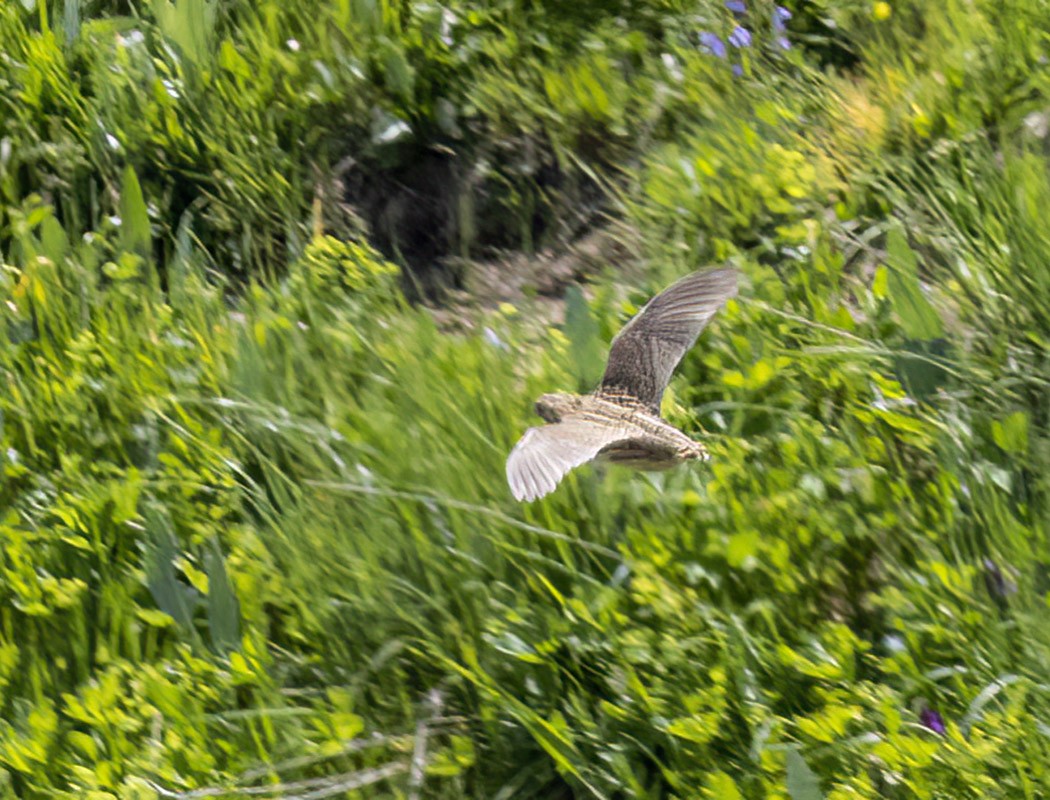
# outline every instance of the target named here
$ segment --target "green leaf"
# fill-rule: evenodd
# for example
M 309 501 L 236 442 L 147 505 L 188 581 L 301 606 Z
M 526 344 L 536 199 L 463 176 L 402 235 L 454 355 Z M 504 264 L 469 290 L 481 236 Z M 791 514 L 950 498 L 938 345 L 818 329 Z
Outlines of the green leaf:
M 401 49 L 397 45 L 388 42 L 382 56 L 386 82 L 389 88 L 406 101 L 411 101 L 413 92 L 415 79 L 414 73 Z
M 41 223 L 40 233 L 43 255 L 57 265 L 61 264 L 70 249 L 69 241 L 61 224 L 52 216 L 48 216 Z
M 82 0 L 66 0 L 63 4 L 63 27 L 66 46 L 72 44 L 77 38 L 79 34 L 81 25 L 81 10 Z
M 153 7 L 154 14 L 161 32 L 176 45 L 183 58 L 190 64 L 200 67 L 206 64 L 211 52 L 211 42 L 215 28 L 217 4 L 214 0 L 178 0 L 173 4 L 167 0 L 155 0 Z
M 1020 455 L 1026 453 L 1028 446 L 1029 417 L 1024 411 L 1016 411 L 1000 421 L 996 420 L 992 422 L 992 435 L 996 445 L 1006 452 Z
M 667 732 L 672 735 L 699 744 L 707 744 L 717 735 L 719 728 L 718 716 L 711 712 L 674 719 L 667 724 Z
M 194 608 L 198 600 L 198 594 L 193 588 L 179 581 L 176 575 L 175 562 L 178 555 L 178 543 L 166 512 L 158 507 L 150 507 L 145 514 L 145 525 L 148 538 L 144 560 L 147 587 L 159 609 L 173 618 L 181 626 L 191 629 Z
M 710 774 L 707 781 L 706 792 L 707 796 L 721 800 L 742 800 L 742 795 L 736 783 L 731 776 L 722 771 L 717 771 Z
M 237 50 L 233 42 L 228 38 L 223 40 L 219 50 L 219 59 L 218 63 L 221 68 L 239 77 L 249 80 L 253 75 L 251 67 L 246 60 Z
M 238 603 L 225 568 L 225 561 L 214 539 L 205 554 L 205 565 L 208 581 L 207 609 L 212 646 L 221 651 L 228 651 L 236 647 L 240 641 Z
M 940 317 L 921 289 L 919 280 L 917 259 L 899 228 L 892 228 L 887 234 L 887 244 L 889 256 L 889 268 L 887 279 L 890 297 L 906 333 L 910 338 L 924 340 L 934 339 L 943 335 L 943 328 Z
M 149 218 L 141 187 L 133 167 L 127 166 L 124 172 L 121 198 L 122 244 L 125 250 L 136 253 L 146 258 L 150 256 L 151 239 Z
M 578 286 L 571 286 L 566 294 L 566 313 L 564 330 L 570 345 L 570 352 L 574 372 L 581 389 L 592 389 L 599 379 L 603 369 L 602 346 L 598 324 L 591 312 L 587 302 Z
M 818 778 L 799 753 L 794 750 L 789 750 L 786 755 L 786 769 L 787 773 L 786 780 L 788 792 L 792 800 L 822 800 L 823 796 L 820 787 Z

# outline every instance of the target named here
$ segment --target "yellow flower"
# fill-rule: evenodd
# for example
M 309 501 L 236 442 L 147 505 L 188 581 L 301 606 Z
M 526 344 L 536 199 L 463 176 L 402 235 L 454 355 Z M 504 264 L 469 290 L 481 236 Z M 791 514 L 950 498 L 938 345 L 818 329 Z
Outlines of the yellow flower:
M 872 11 L 873 18 L 877 21 L 883 21 L 889 18 L 892 13 L 892 8 L 888 2 L 875 2 Z

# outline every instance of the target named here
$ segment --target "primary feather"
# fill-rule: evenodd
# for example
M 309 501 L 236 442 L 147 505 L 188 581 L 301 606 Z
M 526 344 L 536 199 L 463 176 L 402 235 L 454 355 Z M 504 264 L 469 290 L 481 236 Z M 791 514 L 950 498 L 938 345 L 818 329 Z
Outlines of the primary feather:
M 506 466 L 507 480 L 515 499 L 531 501 L 550 493 L 570 470 L 593 459 L 606 447 L 638 435 L 638 429 L 628 424 L 600 424 L 584 419 L 569 419 L 562 422 L 528 429 L 509 455 Z
M 662 396 L 675 369 L 684 355 L 695 343 L 700 333 L 717 311 L 737 290 L 737 272 L 731 268 L 692 273 L 676 282 L 652 299 L 614 338 L 599 393 L 632 396 L 658 415 Z

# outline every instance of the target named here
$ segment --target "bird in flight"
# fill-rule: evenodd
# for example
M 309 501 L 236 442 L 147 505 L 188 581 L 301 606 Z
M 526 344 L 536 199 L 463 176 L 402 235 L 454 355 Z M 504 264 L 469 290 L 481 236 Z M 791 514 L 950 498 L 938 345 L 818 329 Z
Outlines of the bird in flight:
M 570 470 L 593 460 L 645 470 L 665 470 L 687 460 L 709 458 L 706 448 L 660 417 L 660 400 L 674 370 L 718 309 L 737 292 L 737 271 L 729 268 L 695 272 L 677 281 L 649 301 L 615 336 L 600 387 L 590 394 L 544 393 L 536 403 L 536 413 L 550 424 L 529 428 L 511 451 L 506 464 L 507 479 L 513 496 L 520 501 L 533 501 L 551 493 Z

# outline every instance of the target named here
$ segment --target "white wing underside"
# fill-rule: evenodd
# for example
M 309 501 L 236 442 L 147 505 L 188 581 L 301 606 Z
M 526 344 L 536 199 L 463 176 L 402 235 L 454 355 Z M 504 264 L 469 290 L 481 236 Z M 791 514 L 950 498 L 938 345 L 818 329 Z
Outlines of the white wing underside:
M 569 471 L 592 460 L 605 448 L 615 443 L 637 437 L 642 431 L 628 424 L 613 425 L 597 424 L 592 421 L 567 419 L 562 422 L 528 429 L 511 452 L 506 462 L 506 475 L 512 493 L 516 500 L 534 501 L 553 491 Z

